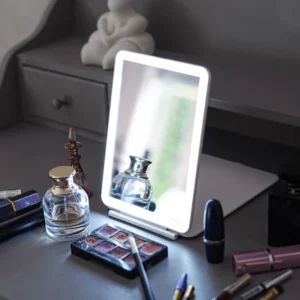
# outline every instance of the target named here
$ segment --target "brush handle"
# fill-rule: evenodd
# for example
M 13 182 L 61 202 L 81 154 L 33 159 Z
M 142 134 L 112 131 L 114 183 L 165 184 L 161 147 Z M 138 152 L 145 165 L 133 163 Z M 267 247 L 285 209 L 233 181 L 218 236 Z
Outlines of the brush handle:
M 133 253 L 134 258 L 136 263 L 140 278 L 141 282 L 145 295 L 145 299 L 148 300 L 155 300 L 155 297 L 152 289 L 150 284 L 145 270 L 140 256 L 138 252 L 137 253 Z

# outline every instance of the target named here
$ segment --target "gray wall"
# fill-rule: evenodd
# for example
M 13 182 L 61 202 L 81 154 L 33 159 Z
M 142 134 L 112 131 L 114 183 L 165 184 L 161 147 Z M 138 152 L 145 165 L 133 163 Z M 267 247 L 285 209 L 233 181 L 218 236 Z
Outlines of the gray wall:
M 235 52 L 256 54 L 265 57 L 300 59 L 300 0 L 228 0 L 224 1 L 218 0 L 133 0 L 136 9 L 146 15 L 150 19 L 149 30 L 154 36 L 159 47 L 167 50 L 192 53 L 222 52 Z M 100 14 L 106 7 L 106 0 L 75 0 L 78 8 L 76 15 L 78 20 L 85 20 L 78 23 L 78 30 L 83 34 L 88 34 L 95 29 L 96 21 Z
M 43 13 L 50 1 L 51 0 L 0 0 L 0 66 L 2 61 L 5 54 L 14 46 L 30 35 L 32 33 L 39 22 Z
M 223 1 L 215 0 L 133 0 L 135 8 L 150 18 L 149 30 L 155 37 L 158 47 L 167 50 L 197 54 L 211 52 L 238 52 L 246 54 L 254 54 L 269 57 L 296 59 L 300 59 L 300 0 L 254 0 L 250 1 L 232 0 Z M 0 62 L 7 51 L 14 45 L 29 35 L 38 23 L 42 14 L 50 0 L 0 0 Z M 75 16 L 78 21 L 77 31 L 81 34 L 88 35 L 95 29 L 97 18 L 106 8 L 106 0 L 73 0 L 76 4 Z

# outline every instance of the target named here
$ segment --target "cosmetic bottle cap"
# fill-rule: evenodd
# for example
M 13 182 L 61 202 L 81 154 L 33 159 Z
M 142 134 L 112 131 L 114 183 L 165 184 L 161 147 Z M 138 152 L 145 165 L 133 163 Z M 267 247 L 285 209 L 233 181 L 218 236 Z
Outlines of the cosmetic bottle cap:
M 275 248 L 271 248 L 270 251 L 272 253 L 274 261 L 274 269 L 281 269 L 299 267 L 300 265 L 300 245 L 294 245 L 290 246 L 280 247 Z
M 221 204 L 218 200 L 212 199 L 211 199 L 207 201 L 205 209 L 204 222 L 204 233 L 205 239 L 212 241 L 217 241 L 224 240 L 225 237 L 224 220 L 223 212 Z
M 21 211 L 22 210 L 31 208 L 34 209 L 39 207 L 41 202 L 41 199 L 38 193 L 34 190 L 30 190 L 19 195 L 12 197 L 10 197 L 7 199 L 0 200 L 0 217 L 4 217 L 4 216 L 12 213 Z
M 270 271 L 273 263 L 273 258 L 271 254 L 266 250 L 260 250 L 262 251 L 257 251 L 241 253 L 237 253 L 233 254 L 232 258 L 233 268 L 236 275 L 242 275 L 246 273 L 252 273 L 265 272 Z
M 10 197 L 9 199 L 13 202 L 16 209 L 18 211 L 25 209 L 27 209 L 30 207 L 38 208 L 38 207 L 41 203 L 41 198 L 39 194 L 34 190 L 30 190 L 14 197 Z
M 225 232 L 223 210 L 221 204 L 218 200 L 212 199 L 207 201 L 204 213 L 204 240 L 207 259 L 210 263 L 219 263 L 223 261 L 224 257 Z
M 51 177 L 54 179 L 59 179 L 68 178 L 75 175 L 75 171 L 73 167 L 69 166 L 58 166 L 60 167 L 56 167 L 50 170 L 49 175 Z
M 52 185 L 51 190 L 55 195 L 59 196 L 72 194 L 74 191 L 74 184 L 73 177 L 76 173 L 75 169 L 73 167 L 67 166 L 60 166 L 50 170 L 49 175 L 53 180 L 53 187 Z

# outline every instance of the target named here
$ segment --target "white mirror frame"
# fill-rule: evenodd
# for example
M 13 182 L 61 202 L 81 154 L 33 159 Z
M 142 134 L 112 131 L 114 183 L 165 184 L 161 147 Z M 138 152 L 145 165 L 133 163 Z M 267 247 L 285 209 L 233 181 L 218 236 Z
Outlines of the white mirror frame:
M 142 221 L 177 232 L 182 234 L 188 232 L 191 226 L 191 220 L 195 197 L 195 187 L 199 170 L 198 164 L 201 153 L 205 127 L 209 88 L 210 84 L 210 72 L 204 67 L 142 54 L 125 51 L 121 51 L 117 54 L 115 66 L 111 101 L 109 119 L 106 147 L 101 197 L 104 204 L 111 209 L 125 214 Z M 117 125 L 119 109 L 119 104 L 121 97 L 121 93 L 123 69 L 124 62 L 131 62 L 193 76 L 199 77 L 199 84 L 193 129 L 191 150 L 188 170 L 186 191 L 185 195 L 186 201 L 186 208 L 182 215 L 182 219 L 180 223 L 172 218 L 166 218 L 162 215 L 151 212 L 114 198 L 110 196 L 110 189 L 111 185 L 115 146 L 117 130 Z

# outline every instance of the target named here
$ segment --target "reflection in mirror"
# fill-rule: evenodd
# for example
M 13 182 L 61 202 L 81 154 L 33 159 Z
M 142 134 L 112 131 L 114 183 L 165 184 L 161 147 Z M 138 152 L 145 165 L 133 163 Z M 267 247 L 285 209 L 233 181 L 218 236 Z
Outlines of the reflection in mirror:
M 110 192 L 110 196 L 151 211 L 166 212 L 176 210 L 179 214 L 184 205 L 192 138 L 197 96 L 199 84 L 199 77 L 192 76 L 131 62 L 125 61 L 123 67 L 121 94 L 118 110 L 118 120 L 114 153 L 114 158 Z

